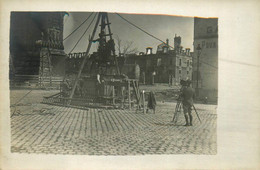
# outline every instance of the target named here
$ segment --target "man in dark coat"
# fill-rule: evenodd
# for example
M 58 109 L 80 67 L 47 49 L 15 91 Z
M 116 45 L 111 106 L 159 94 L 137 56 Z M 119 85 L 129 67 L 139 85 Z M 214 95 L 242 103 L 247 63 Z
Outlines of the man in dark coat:
M 148 98 L 148 101 L 146 113 L 148 113 L 148 109 L 152 109 L 154 114 L 155 114 L 156 102 L 155 95 L 153 91 L 150 91 Z
M 185 126 L 192 126 L 192 122 L 193 118 L 191 112 L 193 104 L 193 100 L 195 97 L 195 93 L 193 88 L 191 87 L 190 86 L 191 83 L 188 79 L 185 84 L 183 89 L 182 90 L 182 95 L 181 93 L 183 107 L 184 113 L 185 118 L 186 122 Z

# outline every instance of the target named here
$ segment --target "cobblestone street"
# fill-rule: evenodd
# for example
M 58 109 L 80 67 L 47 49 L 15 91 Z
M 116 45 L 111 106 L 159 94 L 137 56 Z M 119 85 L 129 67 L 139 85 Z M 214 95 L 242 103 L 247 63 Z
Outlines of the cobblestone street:
M 127 155 L 150 154 L 217 154 L 217 148 L 216 126 L 217 118 L 215 105 L 195 105 L 199 113 L 202 122 L 200 124 L 194 112 L 194 126 L 190 127 L 185 127 L 184 116 L 180 115 L 176 126 L 170 123 L 175 105 L 174 103 L 159 103 L 156 114 L 138 112 L 126 110 L 116 110 L 94 109 L 84 110 L 64 107 L 33 103 L 29 107 L 26 103 L 17 107 L 16 110 L 19 110 L 20 114 L 15 114 L 11 119 L 11 151 L 21 153 L 69 154 L 104 155 Z

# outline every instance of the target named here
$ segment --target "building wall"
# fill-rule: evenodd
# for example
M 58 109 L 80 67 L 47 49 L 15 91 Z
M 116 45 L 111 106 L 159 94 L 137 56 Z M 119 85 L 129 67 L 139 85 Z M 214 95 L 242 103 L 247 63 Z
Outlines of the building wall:
M 179 85 L 181 79 L 191 79 L 192 73 L 192 57 L 188 54 L 184 52 L 180 53 L 176 53 L 172 50 L 166 53 L 161 53 L 145 55 L 134 55 L 136 54 L 127 55 L 127 57 L 119 57 L 117 58 L 120 71 L 122 74 L 126 70 L 125 66 L 136 66 L 136 63 L 140 68 L 140 82 L 144 82 L 147 84 L 152 84 L 152 73 L 156 71 L 156 75 L 154 77 L 154 83 L 169 83 L 175 85 Z M 77 73 L 81 63 L 83 59 L 84 53 L 74 53 L 69 55 L 69 56 L 66 60 L 66 70 L 67 74 Z M 87 74 L 89 66 L 86 65 L 82 73 Z M 181 58 L 181 66 L 179 61 Z M 179 70 L 181 70 L 181 74 L 179 74 Z M 189 61 L 189 65 L 188 62 L 186 62 Z
M 193 70 L 193 77 L 192 75 L 193 83 L 193 87 L 197 89 L 197 78 L 198 80 L 198 97 L 202 99 L 207 97 L 209 101 L 217 101 L 218 83 L 218 26 L 218 19 L 213 18 L 209 19 L 201 18 L 194 18 L 194 47 Z M 201 48 L 201 51 L 199 59 L 199 76 L 197 77 L 198 50 L 197 48 L 199 44 Z
M 11 13 L 10 34 L 10 55 L 12 55 L 13 62 L 16 73 L 17 74 L 28 74 L 32 72 L 38 74 L 38 71 L 40 58 L 38 57 L 40 54 L 35 42 L 41 38 L 41 32 L 40 27 L 38 27 L 36 23 L 31 19 L 30 13 L 26 12 L 13 12 Z
M 179 85 L 181 79 L 185 79 L 186 80 L 187 78 L 191 79 L 192 73 L 192 59 L 189 55 L 184 52 L 180 53 L 176 53 L 172 50 L 168 52 L 170 53 L 166 53 L 164 54 L 162 53 L 146 55 L 131 55 L 127 57 L 126 62 L 128 64 L 138 64 L 140 67 L 140 80 L 142 83 L 145 76 L 145 83 L 147 84 L 151 84 L 152 82 L 152 73 L 155 72 L 156 74 L 154 77 L 154 82 L 157 83 L 169 83 L 175 85 Z M 187 66 L 187 60 L 189 60 L 189 66 Z M 179 62 L 180 58 L 181 60 L 181 65 Z M 179 70 L 181 70 L 180 74 Z
M 63 20 L 64 12 L 11 12 L 10 35 L 10 52 L 15 70 L 15 74 L 28 75 L 39 75 L 40 59 L 40 52 L 41 48 L 45 48 L 49 47 L 52 54 L 52 66 L 55 73 L 59 74 L 64 72 L 61 66 L 65 64 L 64 60 L 65 56 L 63 44 Z M 40 44 L 36 43 L 40 41 Z
M 175 70 L 175 80 L 174 84 L 178 85 L 181 79 L 182 80 L 187 80 L 187 79 L 191 80 L 192 74 L 192 58 L 189 56 L 182 54 L 177 54 L 176 58 L 174 59 L 176 60 L 175 67 L 176 65 Z

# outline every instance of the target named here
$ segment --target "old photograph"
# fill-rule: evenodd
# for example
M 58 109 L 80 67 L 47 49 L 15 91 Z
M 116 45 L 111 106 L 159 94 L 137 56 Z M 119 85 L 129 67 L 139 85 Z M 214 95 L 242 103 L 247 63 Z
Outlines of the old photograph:
M 74 155 L 100 155 L 104 156 L 115 155 L 172 155 L 177 154 L 214 155 L 218 153 L 217 141 L 218 67 L 218 17 L 189 17 L 173 15 L 112 13 L 106 12 L 72 12 L 68 11 L 60 12 L 40 12 L 30 11 L 24 12 L 12 11 L 10 15 L 10 44 L 9 67 L 10 101 L 11 153 Z

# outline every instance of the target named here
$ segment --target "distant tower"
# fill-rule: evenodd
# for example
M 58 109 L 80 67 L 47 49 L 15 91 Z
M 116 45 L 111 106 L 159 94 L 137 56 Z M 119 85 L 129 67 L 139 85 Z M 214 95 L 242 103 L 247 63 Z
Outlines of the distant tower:
M 175 33 L 174 42 L 174 49 L 177 50 L 180 48 L 181 44 L 181 37 L 176 35 Z
M 169 39 L 167 37 L 166 42 L 168 48 L 169 46 Z
M 167 37 L 166 42 L 166 44 L 163 48 L 163 53 L 168 53 L 169 51 L 169 39 Z

